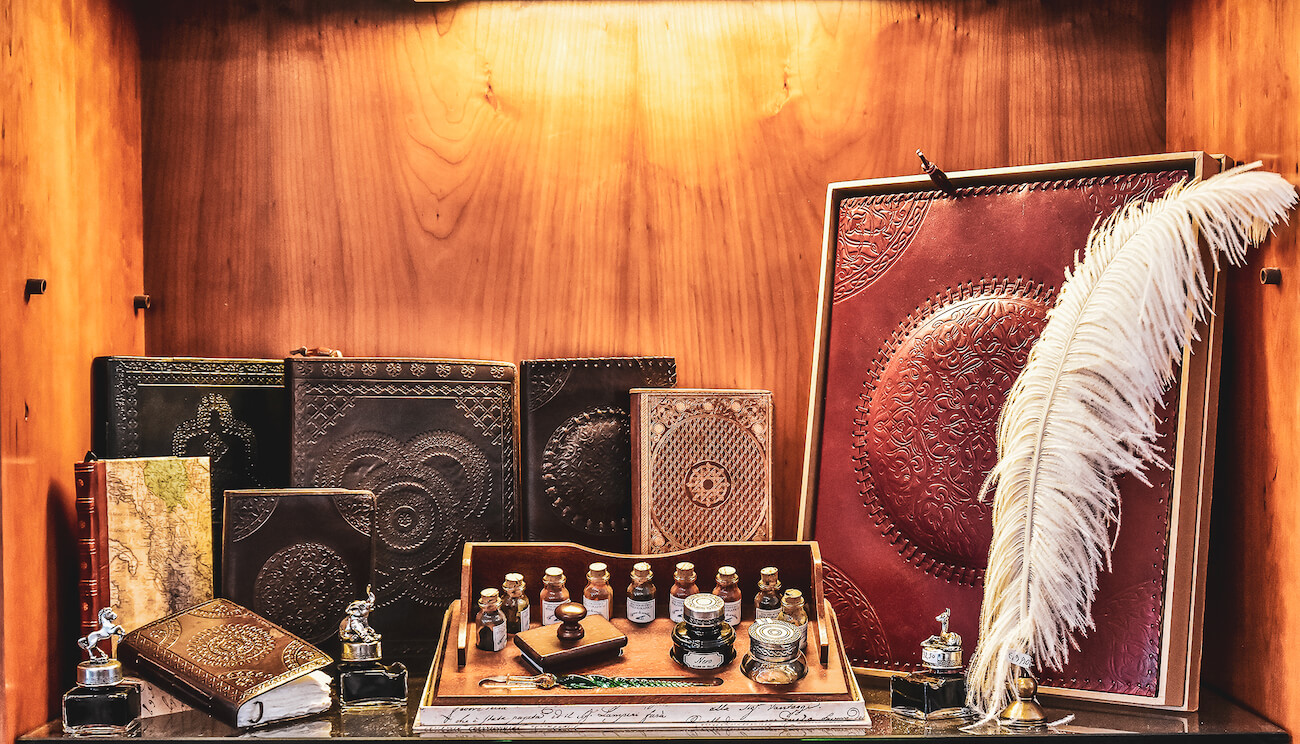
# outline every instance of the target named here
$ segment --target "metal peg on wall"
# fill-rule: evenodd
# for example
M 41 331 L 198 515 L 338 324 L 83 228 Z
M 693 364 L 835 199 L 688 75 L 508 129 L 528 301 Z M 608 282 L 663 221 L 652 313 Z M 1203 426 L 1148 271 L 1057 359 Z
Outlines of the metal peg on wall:
M 1261 283 L 1267 285 L 1280 285 L 1281 281 L 1281 269 L 1277 267 L 1265 267 L 1261 269 L 1260 276 Z
M 31 296 L 36 295 L 43 295 L 47 288 L 46 280 L 37 278 L 30 278 L 25 281 L 24 296 L 25 301 L 30 300 Z

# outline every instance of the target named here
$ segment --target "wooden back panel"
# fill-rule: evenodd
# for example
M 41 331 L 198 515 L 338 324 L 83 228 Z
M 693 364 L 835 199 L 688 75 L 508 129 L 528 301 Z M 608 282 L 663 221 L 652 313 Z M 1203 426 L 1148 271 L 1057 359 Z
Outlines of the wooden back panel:
M 650 564 L 656 589 L 656 617 L 667 618 L 669 597 L 675 564 L 684 560 L 695 564 L 699 589 L 703 592 L 712 591 L 717 568 L 727 564 L 737 569 L 744 600 L 742 604 L 742 621 L 754 620 L 753 598 L 762 567 L 777 566 L 783 588 L 803 591 L 810 620 L 824 616 L 820 549 L 815 541 L 792 542 L 753 542 L 713 543 L 682 551 L 655 555 L 625 555 L 588 549 L 572 543 L 466 543 L 462 563 L 461 603 L 456 624 L 457 666 L 465 666 L 478 593 L 485 588 L 499 588 L 506 573 L 517 572 L 524 576 L 530 603 L 537 607 L 544 569 L 556 565 L 564 570 L 570 595 L 579 602 L 589 564 L 598 561 L 608 564 L 613 592 L 612 618 L 623 618 L 625 609 L 623 600 L 633 564 L 643 561 Z M 825 627 L 819 622 L 809 639 L 809 646 L 818 648 L 815 657 L 825 667 L 829 662 L 829 640 Z

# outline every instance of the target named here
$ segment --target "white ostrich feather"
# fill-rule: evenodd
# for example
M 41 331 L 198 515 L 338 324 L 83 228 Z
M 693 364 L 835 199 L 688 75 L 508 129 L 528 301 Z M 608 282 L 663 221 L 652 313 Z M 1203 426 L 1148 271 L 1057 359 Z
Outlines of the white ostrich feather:
M 987 719 L 996 716 L 1009 701 L 1014 670 L 1007 653 L 1027 652 L 1040 667 L 1061 670 L 1078 636 L 1094 628 L 1091 611 L 1099 570 L 1110 567 L 1111 532 L 1118 522 L 1119 500 L 1115 478 L 1125 472 L 1143 478 L 1144 463 L 1157 460 L 1156 433 L 1157 411 L 1196 323 L 1206 315 L 1211 289 L 1197 236 L 1207 242 L 1216 268 L 1221 256 L 1239 265 L 1250 242 L 1259 242 L 1296 202 L 1296 191 L 1279 175 L 1255 170 L 1257 162 L 1202 181 L 1175 187 L 1155 201 L 1130 205 L 1093 229 L 1083 258 L 1067 275 L 1056 304 L 1002 410 L 998 428 L 998 461 L 985 483 L 980 498 L 995 486 L 992 541 L 985 581 L 979 640 L 968 671 L 968 704 Z

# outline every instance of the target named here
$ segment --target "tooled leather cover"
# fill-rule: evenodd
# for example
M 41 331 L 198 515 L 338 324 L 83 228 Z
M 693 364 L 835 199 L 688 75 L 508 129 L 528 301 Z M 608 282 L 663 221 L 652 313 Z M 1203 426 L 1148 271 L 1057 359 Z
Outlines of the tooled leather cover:
M 1130 200 L 1153 198 L 1190 172 L 1161 170 L 1062 180 L 1046 175 L 1022 183 L 962 188 L 957 199 L 936 190 L 848 197 L 838 203 L 820 460 L 813 528 L 824 558 L 826 595 L 838 617 L 854 665 L 899 672 L 919 668 L 920 643 L 935 631 L 934 616 L 951 607 L 953 629 L 964 638 L 968 653 L 974 647 L 991 531 L 991 502 L 977 499 L 982 482 L 996 460 L 995 423 L 1008 390 L 1024 364 L 1077 249 L 1081 251 L 1094 222 Z M 1168 469 L 1151 468 L 1150 487 L 1129 476 L 1121 479 L 1123 515 L 1111 573 L 1103 573 L 1093 611 L 1097 629 L 1081 640 L 1064 672 L 1044 675 L 1044 685 L 1143 696 L 1158 695 L 1165 569 L 1169 534 L 1172 475 Z M 1178 395 L 1176 385 L 1167 398 L 1159 445 L 1172 453 Z
M 119 657 L 149 680 L 232 726 L 236 725 L 238 708 L 244 703 L 273 688 L 330 664 L 332 660 L 317 648 L 234 602 L 219 597 L 155 621 L 128 633 L 119 646 Z
M 631 460 L 629 392 L 632 388 L 673 387 L 676 381 L 676 361 L 670 357 L 525 360 L 521 363 L 522 471 L 525 538 L 534 541 L 569 541 L 600 550 L 624 553 L 632 551 Z
M 222 596 L 244 606 L 310 642 L 334 652 L 339 644 L 337 631 L 349 602 L 363 597 L 370 580 L 372 552 L 371 539 L 375 497 L 370 491 L 336 489 L 229 490 L 225 495 L 225 509 Z
M 677 389 L 673 390 L 632 390 L 634 552 L 650 554 L 682 550 L 709 542 L 770 540 L 772 535 L 771 460 L 772 399 L 770 391 Z
M 372 623 L 384 637 L 385 655 L 429 656 L 436 650 L 440 620 L 450 602 L 459 596 L 461 550 L 465 541 L 517 539 L 516 368 L 511 363 L 438 359 L 308 358 L 287 360 L 293 413 L 292 434 L 292 480 L 296 487 L 365 489 L 376 496 L 373 581 L 377 604 Z
M 213 543 L 219 572 L 223 493 L 232 489 L 283 487 L 288 485 L 288 401 L 284 381 L 284 363 L 278 360 L 140 357 L 98 357 L 93 362 L 94 393 L 93 398 L 92 449 L 100 458 L 209 456 L 211 462 Z

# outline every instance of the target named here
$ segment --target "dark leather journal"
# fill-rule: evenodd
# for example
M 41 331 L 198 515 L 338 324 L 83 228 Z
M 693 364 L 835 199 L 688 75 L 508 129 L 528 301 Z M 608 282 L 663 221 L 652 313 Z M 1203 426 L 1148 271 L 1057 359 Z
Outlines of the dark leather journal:
M 182 457 L 205 456 L 211 458 L 213 543 L 218 570 L 220 565 L 222 494 L 229 489 L 282 487 L 288 485 L 288 403 L 284 380 L 284 362 L 278 360 L 134 357 L 101 357 L 94 359 L 92 450 L 101 458 L 169 456 Z
M 442 614 L 459 592 L 459 559 L 464 541 L 517 540 L 516 367 L 511 363 L 432 359 L 308 358 L 288 360 L 292 408 L 292 480 L 297 487 L 365 489 L 376 496 L 373 582 L 378 605 L 372 621 L 384 638 L 386 653 L 423 657 L 434 653 Z
M 331 663 L 331 659 L 318 649 L 228 599 L 214 599 L 160 619 L 129 633 L 119 646 L 120 658 L 148 679 L 196 707 L 233 726 L 246 726 L 272 722 L 277 714 L 282 717 L 311 714 L 313 706 L 295 695 L 261 707 L 255 699 L 294 683 Z M 321 690 L 313 690 L 314 708 L 328 709 L 328 686 L 324 687 L 324 707 L 320 707 Z
M 632 550 L 629 392 L 632 388 L 673 387 L 677 378 L 675 360 L 670 357 L 525 360 L 521 366 L 522 472 L 525 537 L 532 541 L 569 541 L 600 550 L 625 553 Z
M 939 189 L 925 177 L 832 184 L 827 239 L 804 486 L 805 538 L 817 538 L 825 563 L 825 593 L 841 625 L 850 659 L 859 668 L 895 672 L 920 668 L 920 643 L 935 630 L 932 618 L 951 607 L 952 628 L 974 648 L 991 533 L 991 501 L 977 499 L 982 483 L 996 461 L 996 422 L 1003 402 L 1045 323 L 1065 274 L 1095 223 L 1125 203 L 1157 197 L 1173 184 L 1218 164 L 1204 156 L 1173 155 L 952 174 L 955 194 Z M 1200 651 L 1195 546 L 1209 496 L 1201 499 L 1206 390 L 1215 367 L 1203 349 L 1185 360 L 1182 380 L 1168 392 L 1158 442 L 1178 468 L 1150 467 L 1150 485 L 1127 475 L 1119 480 L 1123 515 L 1113 554 L 1113 572 L 1103 573 L 1092 612 L 1096 623 L 1062 672 L 1046 672 L 1043 683 L 1075 695 L 1179 706 L 1195 700 L 1194 667 Z
M 337 630 L 350 600 L 363 599 L 371 574 L 371 539 L 375 497 L 369 491 L 337 489 L 229 490 L 225 495 L 222 596 L 235 601 L 310 642 L 332 651 L 338 645 Z

